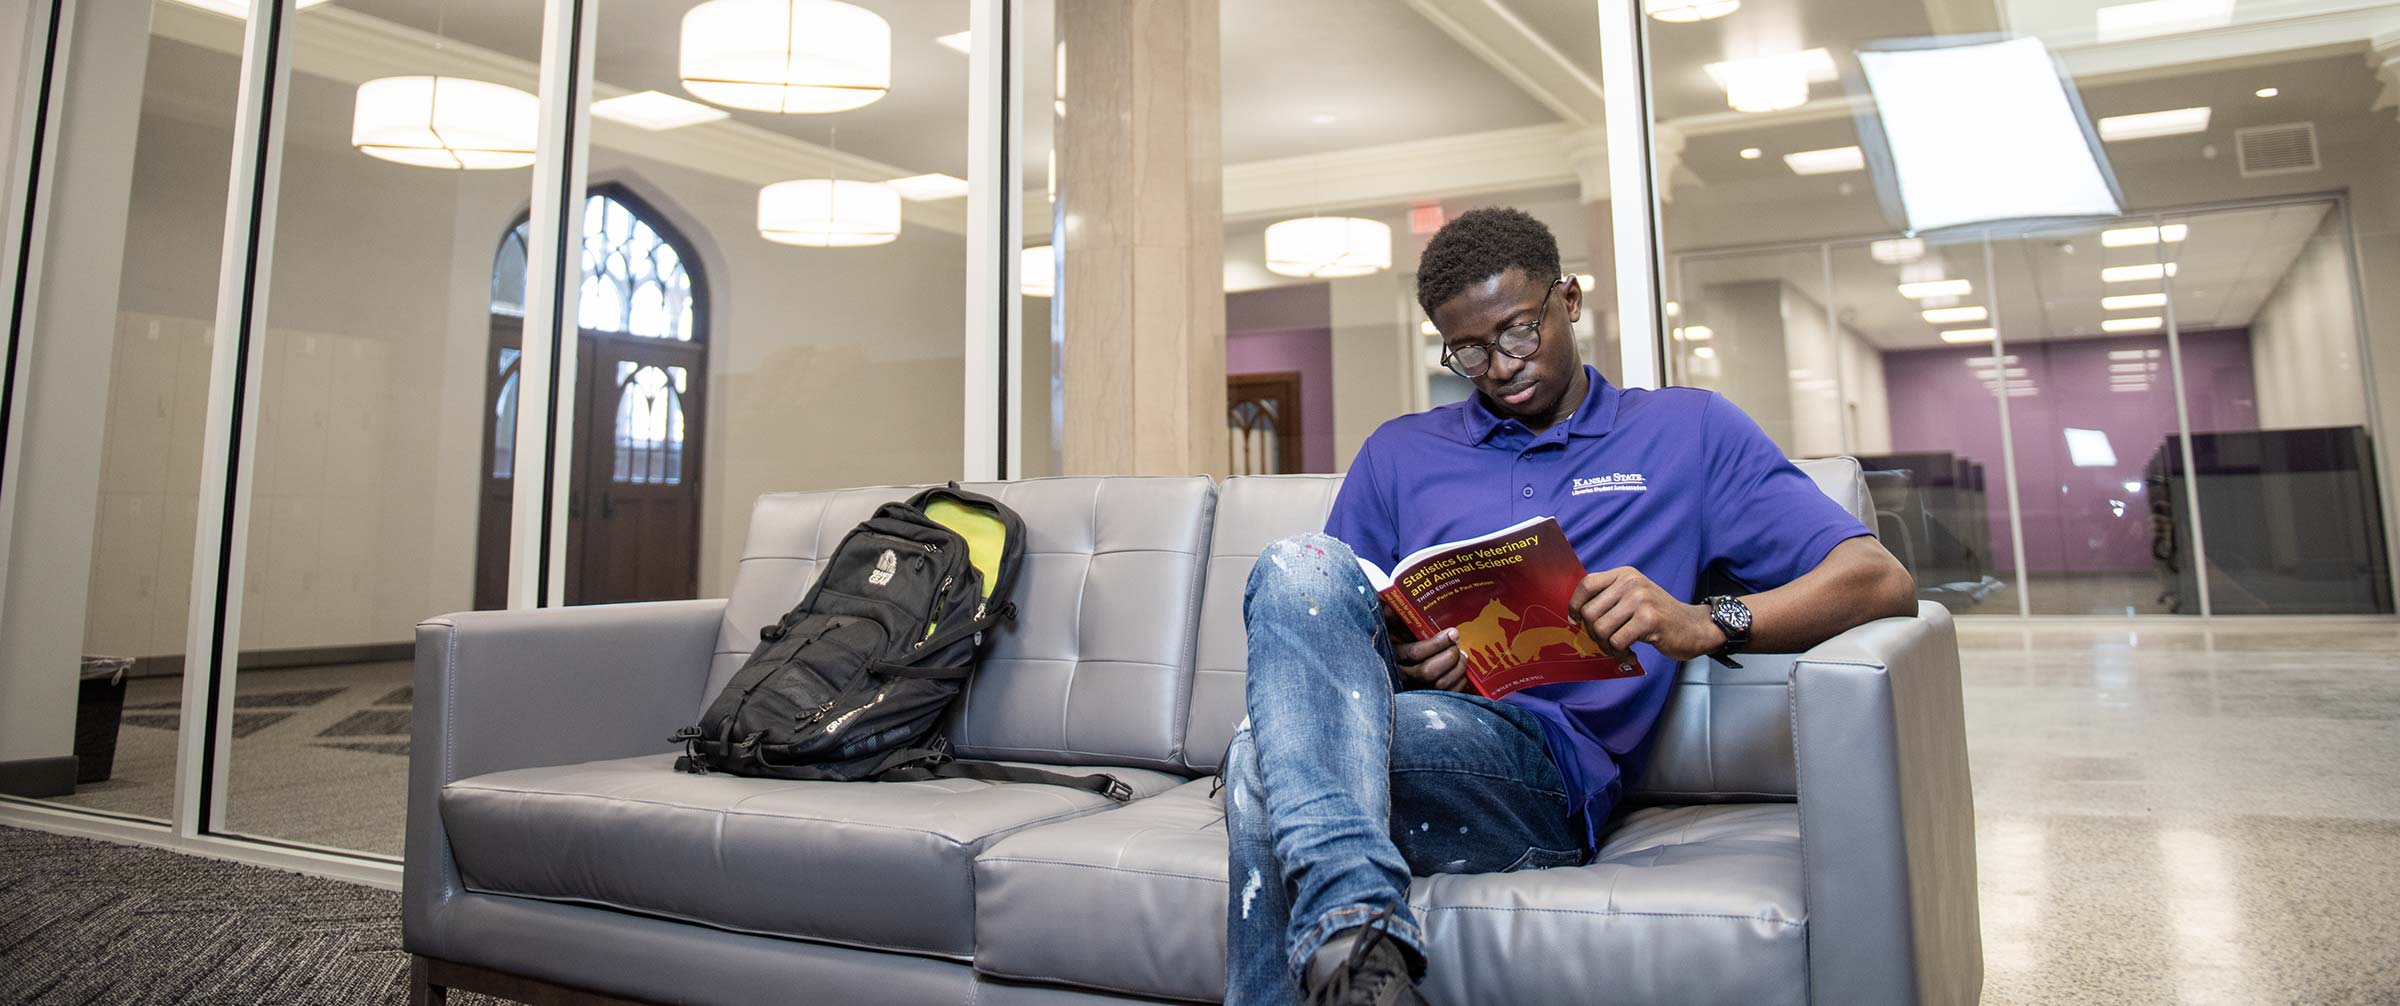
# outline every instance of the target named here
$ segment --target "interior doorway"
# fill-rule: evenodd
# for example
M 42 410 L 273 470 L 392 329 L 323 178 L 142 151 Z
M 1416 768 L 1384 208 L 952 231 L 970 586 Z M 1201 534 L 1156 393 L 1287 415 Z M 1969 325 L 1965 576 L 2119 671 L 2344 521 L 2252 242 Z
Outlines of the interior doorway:
M 595 187 L 586 202 L 569 496 L 565 604 L 588 604 L 685 598 L 697 592 L 707 360 L 704 286 L 691 265 L 690 246 L 635 197 L 618 186 Z M 477 609 L 505 608 L 523 303 L 526 224 L 521 221 L 504 239 L 495 263 L 485 420 L 475 602 Z
M 1295 372 L 1228 375 L 1228 405 L 1229 475 L 1284 474 L 1302 471 L 1301 375 Z

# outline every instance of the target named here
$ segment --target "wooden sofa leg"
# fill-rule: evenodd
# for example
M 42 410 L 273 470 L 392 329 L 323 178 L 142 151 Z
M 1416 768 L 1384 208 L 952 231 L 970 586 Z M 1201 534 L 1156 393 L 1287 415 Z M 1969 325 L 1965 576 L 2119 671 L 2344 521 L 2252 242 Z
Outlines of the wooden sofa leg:
M 444 1006 L 447 1001 L 447 988 L 432 983 L 430 963 L 422 955 L 410 955 L 410 1006 Z

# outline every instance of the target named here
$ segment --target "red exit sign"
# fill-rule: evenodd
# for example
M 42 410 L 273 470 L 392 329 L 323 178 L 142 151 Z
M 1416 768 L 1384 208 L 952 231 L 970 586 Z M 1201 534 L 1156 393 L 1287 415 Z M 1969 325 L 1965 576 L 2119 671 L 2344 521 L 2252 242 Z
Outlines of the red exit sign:
M 1437 232 L 1446 222 L 1443 210 L 1438 203 L 1412 205 L 1409 216 L 1410 229 L 1413 234 L 1431 234 Z

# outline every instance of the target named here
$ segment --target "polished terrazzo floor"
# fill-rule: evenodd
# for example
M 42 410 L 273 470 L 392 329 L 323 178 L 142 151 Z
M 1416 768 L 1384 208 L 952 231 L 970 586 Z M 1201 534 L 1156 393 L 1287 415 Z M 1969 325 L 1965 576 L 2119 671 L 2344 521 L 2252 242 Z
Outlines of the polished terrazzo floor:
M 2217 621 L 2213 627 L 2142 623 L 1964 623 L 1960 631 L 1970 752 L 1976 800 L 1987 1003 L 2400 1003 L 2400 621 Z

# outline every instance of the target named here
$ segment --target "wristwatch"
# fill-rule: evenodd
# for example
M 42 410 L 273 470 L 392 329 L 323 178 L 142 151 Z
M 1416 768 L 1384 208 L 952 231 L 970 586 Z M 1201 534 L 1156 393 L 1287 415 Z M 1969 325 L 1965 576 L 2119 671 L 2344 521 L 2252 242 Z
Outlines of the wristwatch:
M 1725 636 L 1725 643 L 1709 655 L 1716 661 L 1729 667 L 1739 667 L 1739 664 L 1730 659 L 1730 655 L 1746 647 L 1751 637 L 1752 613 L 1740 599 L 1727 595 L 1707 597 L 1702 601 L 1709 609 L 1711 620 Z

